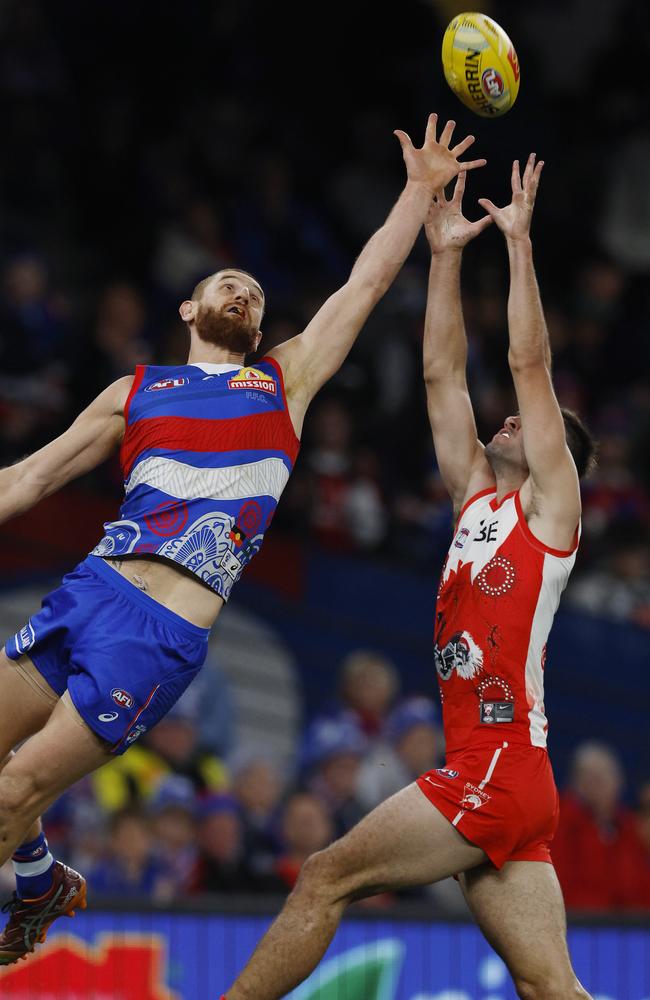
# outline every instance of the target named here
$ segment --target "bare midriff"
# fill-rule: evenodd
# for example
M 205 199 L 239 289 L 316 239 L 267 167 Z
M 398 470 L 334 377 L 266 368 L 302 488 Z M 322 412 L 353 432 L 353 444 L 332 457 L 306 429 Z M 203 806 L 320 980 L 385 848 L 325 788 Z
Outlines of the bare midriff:
M 224 600 L 188 572 L 168 561 L 157 558 L 147 558 L 130 557 L 119 559 L 105 559 L 105 562 L 141 591 L 157 602 L 198 627 L 210 629 L 224 604 Z

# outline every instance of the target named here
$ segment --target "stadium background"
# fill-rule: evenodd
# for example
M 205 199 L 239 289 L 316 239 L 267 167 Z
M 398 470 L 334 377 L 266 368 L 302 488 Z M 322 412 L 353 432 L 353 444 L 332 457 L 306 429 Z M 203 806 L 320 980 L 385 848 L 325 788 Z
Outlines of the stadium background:
M 547 161 L 532 233 L 554 356 L 555 382 L 562 402 L 581 411 L 600 441 L 600 467 L 584 489 L 584 540 L 549 648 L 547 681 L 553 762 L 562 788 L 572 782 L 571 756 L 584 741 L 605 741 L 604 767 L 616 787 L 616 756 L 625 774 L 602 850 L 613 852 L 624 831 L 639 848 L 628 894 L 606 887 L 580 904 L 619 923 L 650 904 L 650 753 L 648 742 L 650 623 L 650 387 L 648 379 L 650 212 L 646 71 L 650 33 L 642 5 L 611 0 L 482 4 L 512 35 L 522 64 L 521 92 L 513 112 L 497 122 L 474 118 L 447 91 L 438 61 L 442 30 L 461 4 L 404 1 L 396 8 L 336 1 L 325 6 L 191 1 L 181 4 L 3 1 L 0 5 L 0 90 L 4 139 L 0 168 L 0 459 L 7 466 L 51 439 L 109 382 L 149 359 L 168 364 L 184 360 L 185 332 L 175 310 L 197 280 L 224 265 L 244 266 L 266 289 L 265 348 L 299 331 L 325 297 L 345 280 L 355 256 L 386 215 L 404 180 L 395 127 L 420 140 L 428 111 L 457 118 L 459 132 L 473 131 L 489 166 L 469 178 L 465 211 L 477 218 L 476 197 L 506 202 L 511 159 L 534 150 Z M 218 627 L 202 684 L 158 738 L 129 752 L 138 763 L 80 785 L 47 818 L 53 846 L 67 859 L 94 871 L 94 897 L 133 897 L 133 904 L 223 910 L 235 892 L 248 894 L 238 912 L 272 907 L 294 878 L 300 854 L 350 824 L 364 809 L 363 795 L 335 802 L 318 767 L 338 754 L 351 774 L 361 765 L 377 779 L 377 762 L 421 710 L 429 724 L 436 710 L 410 696 L 436 697 L 430 640 L 436 578 L 449 541 L 450 515 L 432 455 L 419 367 L 428 253 L 423 240 L 364 330 L 348 361 L 314 403 L 306 424 L 302 454 L 262 553 L 248 571 Z M 7 635 L 23 623 L 48 585 L 86 553 L 120 500 L 120 470 L 114 461 L 0 530 L 0 620 Z M 472 389 L 481 433 L 490 436 L 514 406 L 506 364 L 507 261 L 499 234 L 489 231 L 466 250 L 463 282 Z M 370 649 L 397 671 L 392 735 L 366 714 L 364 740 L 342 716 L 337 677 L 346 655 Z M 419 917 L 464 918 L 457 895 L 444 889 L 434 895 L 379 901 L 390 919 L 406 907 Z M 641 1000 L 650 983 L 631 981 L 611 995 Z M 258 817 L 243 786 L 267 800 Z M 434 719 L 429 734 L 438 755 L 442 747 Z

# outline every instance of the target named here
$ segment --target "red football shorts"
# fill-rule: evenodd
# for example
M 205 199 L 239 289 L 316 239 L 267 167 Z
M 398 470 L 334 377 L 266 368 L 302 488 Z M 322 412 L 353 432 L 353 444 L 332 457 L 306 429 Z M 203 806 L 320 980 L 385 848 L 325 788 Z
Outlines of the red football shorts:
M 430 801 L 469 841 L 483 849 L 492 863 L 499 869 L 508 861 L 521 860 L 551 862 L 550 845 L 556 831 L 559 817 L 559 799 L 547 750 L 530 746 L 512 745 L 505 742 L 497 746 L 466 751 L 449 758 L 445 767 L 427 772 L 417 779 L 417 784 Z

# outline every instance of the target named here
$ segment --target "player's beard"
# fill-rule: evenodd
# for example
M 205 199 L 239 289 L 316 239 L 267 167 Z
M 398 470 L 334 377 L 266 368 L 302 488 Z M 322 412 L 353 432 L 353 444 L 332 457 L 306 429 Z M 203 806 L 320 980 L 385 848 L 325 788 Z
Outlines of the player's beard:
M 221 347 L 234 353 L 246 355 L 255 351 L 257 331 L 248 320 L 234 314 L 208 307 L 200 302 L 195 318 L 195 327 L 198 337 L 206 343 Z
M 510 454 L 500 450 L 498 445 L 495 445 L 491 442 L 485 446 L 484 454 L 495 476 L 510 474 L 514 471 L 527 474 L 528 467 L 519 455 Z

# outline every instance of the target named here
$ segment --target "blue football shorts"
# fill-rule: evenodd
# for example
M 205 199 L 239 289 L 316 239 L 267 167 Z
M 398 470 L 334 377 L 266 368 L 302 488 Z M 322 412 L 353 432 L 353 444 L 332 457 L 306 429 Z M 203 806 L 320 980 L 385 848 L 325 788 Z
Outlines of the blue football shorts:
M 15 660 L 25 653 L 59 697 L 67 690 L 75 707 L 88 726 L 109 745 L 111 753 L 119 755 L 163 717 L 180 697 L 201 668 L 207 655 L 209 630 L 193 625 L 142 592 L 99 557 L 90 555 L 62 580 L 61 585 L 44 598 L 41 608 L 5 646 L 7 655 Z

